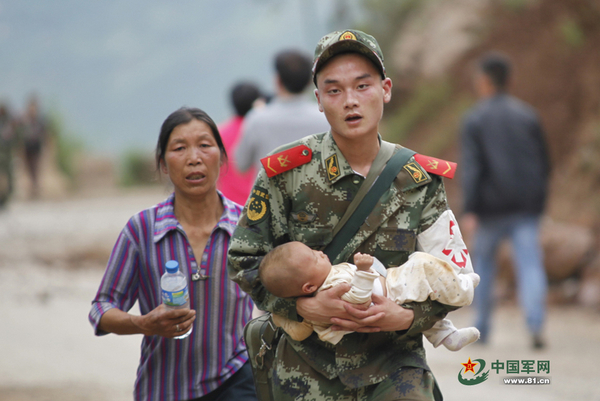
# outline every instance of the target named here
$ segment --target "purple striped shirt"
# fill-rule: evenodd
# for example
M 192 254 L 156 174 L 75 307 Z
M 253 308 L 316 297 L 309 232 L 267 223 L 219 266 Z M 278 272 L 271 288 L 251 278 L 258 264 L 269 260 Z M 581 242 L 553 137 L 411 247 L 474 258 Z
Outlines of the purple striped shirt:
M 134 393 L 136 400 L 187 400 L 200 397 L 215 389 L 244 365 L 248 358 L 243 338 L 243 327 L 251 317 L 252 303 L 250 297 L 228 278 L 226 270 L 228 244 L 241 212 L 241 207 L 220 194 L 224 207 L 224 212 L 211 234 L 201 259 L 196 259 L 185 233 L 174 214 L 174 193 L 165 201 L 132 217 L 119 235 L 97 294 L 92 304 L 89 319 L 98 335 L 108 334 L 97 329 L 100 319 L 105 312 L 112 308 L 129 311 L 138 300 L 141 314 L 146 314 L 161 304 L 160 278 L 165 271 L 165 263 L 169 260 L 177 260 L 182 271 L 187 274 L 191 306 L 197 312 L 192 333 L 187 339 L 175 340 L 157 336 L 144 336 Z M 197 270 L 210 278 L 192 282 L 191 276 Z

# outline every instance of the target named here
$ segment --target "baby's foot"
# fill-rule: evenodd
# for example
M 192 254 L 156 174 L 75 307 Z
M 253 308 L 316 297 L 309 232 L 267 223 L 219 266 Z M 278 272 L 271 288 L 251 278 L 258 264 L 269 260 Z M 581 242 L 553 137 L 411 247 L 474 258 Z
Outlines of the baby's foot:
M 354 254 L 354 263 L 356 266 L 358 270 L 365 271 L 369 271 L 371 267 L 373 264 L 374 259 L 371 255 L 359 253 Z
M 477 287 L 480 281 L 480 276 L 478 274 L 474 273 L 469 273 L 468 276 L 470 276 L 472 279 L 474 287 Z
M 446 337 L 441 343 L 448 349 L 452 351 L 457 351 L 470 344 L 478 340 L 480 336 L 480 333 L 478 329 L 474 327 L 470 327 L 459 329 Z

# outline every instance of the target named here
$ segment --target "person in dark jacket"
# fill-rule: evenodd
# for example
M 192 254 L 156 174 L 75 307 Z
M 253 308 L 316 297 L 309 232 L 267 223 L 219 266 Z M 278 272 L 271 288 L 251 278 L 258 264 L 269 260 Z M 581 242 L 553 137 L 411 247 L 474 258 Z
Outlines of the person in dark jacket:
M 482 56 L 475 77 L 475 87 L 480 100 L 465 116 L 461 135 L 462 157 L 462 180 L 464 199 L 464 215 L 461 225 L 468 232 L 475 233 L 473 256 L 474 267 L 482 279 L 475 293 L 476 327 L 480 330 L 482 344 L 489 340 L 491 314 L 493 305 L 493 285 L 496 271 L 495 254 L 502 239 L 509 237 L 512 242 L 516 269 L 515 273 L 520 304 L 525 313 L 534 348 L 543 348 L 542 328 L 545 318 L 545 307 L 547 291 L 547 280 L 539 237 L 540 220 L 546 202 L 549 171 L 549 162 L 543 130 L 536 112 L 533 108 L 508 93 L 511 65 L 509 59 L 501 53 L 492 52 Z

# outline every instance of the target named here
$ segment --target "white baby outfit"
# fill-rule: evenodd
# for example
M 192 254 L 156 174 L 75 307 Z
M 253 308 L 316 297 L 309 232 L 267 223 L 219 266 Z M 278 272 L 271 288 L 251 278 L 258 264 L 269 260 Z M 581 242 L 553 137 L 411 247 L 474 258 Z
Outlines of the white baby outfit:
M 388 268 L 386 280 L 387 298 L 394 300 L 398 305 L 410 302 L 421 302 L 429 298 L 444 304 L 460 307 L 470 305 L 474 295 L 474 288 L 479 284 L 479 277 L 473 270 L 469 255 L 453 214 L 449 209 L 427 230 L 417 236 L 417 251 L 411 254 L 407 262 L 400 266 Z M 331 288 L 340 283 L 351 283 L 351 290 L 342 296 L 343 300 L 356 304 L 370 302 L 372 293 L 383 295 L 380 280 L 376 280 L 380 275 L 372 269 L 368 272 L 358 271 L 355 265 L 348 263 L 343 263 L 333 266 L 328 276 L 318 292 Z M 332 331 L 328 325 L 307 321 L 295 322 L 273 314 L 273 322 L 284 329 L 292 339 L 299 341 L 306 339 L 314 330 L 322 341 L 327 341 L 336 345 L 348 331 Z M 434 346 L 438 347 L 444 339 L 458 330 L 449 319 L 441 319 L 430 329 L 422 332 Z M 479 333 L 475 328 L 471 328 L 473 332 Z

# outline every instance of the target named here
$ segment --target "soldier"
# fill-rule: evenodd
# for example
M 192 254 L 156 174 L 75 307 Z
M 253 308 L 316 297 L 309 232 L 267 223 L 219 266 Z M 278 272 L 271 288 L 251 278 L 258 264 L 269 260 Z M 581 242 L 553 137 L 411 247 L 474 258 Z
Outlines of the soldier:
M 264 168 L 260 172 L 229 249 L 229 274 L 254 300 L 259 308 L 295 321 L 310 320 L 334 325 L 334 329 L 356 332 L 346 335 L 336 346 L 320 341 L 315 333 L 301 343 L 284 335 L 278 343 L 271 386 L 274 400 L 283 400 L 332 398 L 338 400 L 404 399 L 423 400 L 442 399 L 426 360 L 421 333 L 456 308 L 430 300 L 399 305 L 384 297 L 373 295 L 371 307 L 363 308 L 341 300 L 341 296 L 351 288 L 348 284 L 341 284 L 311 297 L 279 298 L 265 290 L 258 277 L 258 267 L 264 255 L 278 245 L 290 241 L 299 241 L 316 250 L 323 250 L 332 240 L 334 228 L 340 221 L 365 180 L 394 154 L 406 149 L 383 141 L 378 131 L 384 105 L 391 100 L 392 80 L 385 75 L 382 52 L 375 38 L 357 30 L 336 31 L 323 37 L 317 45 L 313 67 L 313 78 L 318 105 L 330 124 L 330 131 L 310 136 L 276 150 L 262 161 Z M 411 253 L 420 250 L 441 258 L 461 268 L 473 269 L 455 219 L 448 206 L 442 175 L 452 176 L 455 165 L 420 155 L 411 156 L 376 203 L 371 213 L 331 262 L 336 263 L 349 261 L 356 252 L 373 254 L 386 268 L 403 264 Z
M 14 181 L 12 161 L 14 155 L 12 155 L 15 139 L 15 121 L 11 115 L 7 105 L 2 103 L 0 106 L 0 209 L 5 208 L 14 188 Z

